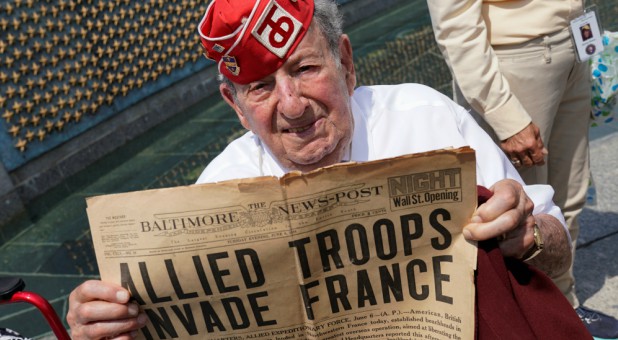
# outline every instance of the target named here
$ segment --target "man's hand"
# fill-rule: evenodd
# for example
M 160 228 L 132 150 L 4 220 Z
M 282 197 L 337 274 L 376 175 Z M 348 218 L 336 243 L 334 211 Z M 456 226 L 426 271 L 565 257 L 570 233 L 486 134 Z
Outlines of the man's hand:
M 496 238 L 500 239 L 500 248 L 504 256 L 508 257 L 521 258 L 534 243 L 534 226 L 536 222 L 532 213 L 534 205 L 521 186 L 517 181 L 506 179 L 498 182 L 488 190 L 493 192 L 492 197 L 479 207 L 471 219 L 469 224 L 465 226 L 463 233 L 466 239 L 478 241 Z
M 464 227 L 463 233 L 465 238 L 469 240 L 479 241 L 497 238 L 503 256 L 521 259 L 532 247 L 534 242 L 534 224 L 538 226 L 544 242 L 544 250 L 537 256 L 528 262 L 547 274 L 551 277 L 556 277 L 566 271 L 569 267 L 572 254 L 568 234 L 563 224 L 554 216 L 547 214 L 532 215 L 534 205 L 519 182 L 510 179 L 506 179 L 495 183 L 489 190 L 494 193 L 486 202 L 480 205 L 472 217 L 469 224 Z
M 138 335 L 137 330 L 145 325 L 147 318 L 145 314 L 140 314 L 138 304 L 129 301 L 130 295 L 127 290 L 119 286 L 101 281 L 92 280 L 85 282 L 76 288 L 69 296 L 69 309 L 67 315 L 67 321 L 71 329 L 72 339 L 133 339 Z
M 516 134 L 501 142 L 501 147 L 516 168 L 525 167 L 530 167 L 536 165 L 541 165 L 545 164 L 545 157 L 548 153 L 541 138 L 539 129 L 534 123 L 530 123 L 528 126 Z

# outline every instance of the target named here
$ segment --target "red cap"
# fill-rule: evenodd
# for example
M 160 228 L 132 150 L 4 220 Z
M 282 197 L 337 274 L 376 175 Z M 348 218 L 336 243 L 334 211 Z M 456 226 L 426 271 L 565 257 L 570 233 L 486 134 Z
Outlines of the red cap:
M 303 38 L 311 23 L 314 7 L 313 0 L 212 0 L 207 9 L 205 14 L 198 27 L 198 31 L 203 45 L 206 51 L 205 56 L 217 62 L 220 72 L 234 82 L 244 84 L 260 79 L 272 73 L 282 66 Z

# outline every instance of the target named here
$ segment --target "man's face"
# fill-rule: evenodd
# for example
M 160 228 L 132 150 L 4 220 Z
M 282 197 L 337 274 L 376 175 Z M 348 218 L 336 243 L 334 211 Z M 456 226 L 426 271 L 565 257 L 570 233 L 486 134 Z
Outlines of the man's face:
M 257 81 L 244 85 L 234 84 L 237 93 L 235 101 L 227 84 L 221 84 L 220 91 L 224 98 L 235 110 L 243 126 L 256 134 L 266 145 L 281 164 L 291 170 L 307 171 L 340 162 L 348 153 L 353 129 L 353 121 L 350 104 L 350 98 L 356 82 L 350 40 L 345 34 L 339 39 L 340 66 L 331 54 L 326 40 L 317 28 L 311 28 L 286 63 L 275 72 Z

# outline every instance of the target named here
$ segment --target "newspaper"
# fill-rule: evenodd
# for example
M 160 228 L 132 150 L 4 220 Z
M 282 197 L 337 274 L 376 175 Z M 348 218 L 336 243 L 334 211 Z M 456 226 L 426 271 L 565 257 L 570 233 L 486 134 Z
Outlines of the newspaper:
M 474 271 L 476 267 L 476 245 L 465 240 L 461 231 L 477 206 L 474 150 L 464 147 L 361 163 L 346 163 L 320 169 L 307 174 L 289 173 L 282 178 L 262 177 L 216 183 L 107 195 L 87 198 L 87 209 L 101 279 L 125 286 L 148 316 L 149 322 L 140 332 L 140 338 L 153 339 L 180 338 L 245 339 L 472 339 L 474 335 Z

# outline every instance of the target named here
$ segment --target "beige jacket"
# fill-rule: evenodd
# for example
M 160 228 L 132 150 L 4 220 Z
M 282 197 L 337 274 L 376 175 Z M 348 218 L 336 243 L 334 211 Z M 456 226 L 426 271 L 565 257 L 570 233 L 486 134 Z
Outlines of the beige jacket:
M 529 41 L 567 28 L 571 19 L 575 18 L 583 12 L 582 0 L 510 0 L 502 1 L 460 0 L 427 0 L 436 39 L 448 65 L 465 98 L 475 110 L 481 114 L 492 127 L 500 139 L 504 140 L 522 130 L 531 122 L 531 118 L 519 101 L 510 91 L 508 82 L 500 72 L 497 58 L 491 46 L 525 43 Z

